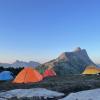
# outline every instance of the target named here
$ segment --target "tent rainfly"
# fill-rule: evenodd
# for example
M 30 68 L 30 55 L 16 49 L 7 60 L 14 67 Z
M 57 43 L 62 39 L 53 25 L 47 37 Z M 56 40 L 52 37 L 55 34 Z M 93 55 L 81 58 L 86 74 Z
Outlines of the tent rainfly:
M 0 81 L 12 80 L 13 78 L 13 76 L 12 72 L 8 71 L 4 71 L 0 73 Z
M 88 66 L 82 74 L 96 74 L 100 73 L 100 68 L 98 68 L 95 66 Z
M 44 71 L 46 72 L 43 73 L 43 77 L 56 76 L 56 74 L 54 70 L 52 69 L 48 69 Z
M 43 78 L 41 74 L 36 70 L 30 67 L 26 67 L 28 68 L 24 68 L 16 77 L 13 82 L 14 83 L 32 83 L 41 81 Z

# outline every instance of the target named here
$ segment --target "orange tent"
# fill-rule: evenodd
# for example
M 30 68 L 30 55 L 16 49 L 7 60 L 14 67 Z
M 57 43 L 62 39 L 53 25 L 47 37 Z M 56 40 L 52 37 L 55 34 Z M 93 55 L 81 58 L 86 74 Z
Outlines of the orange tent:
M 26 67 L 28 68 L 24 68 L 16 77 L 13 82 L 14 83 L 27 83 L 38 82 L 42 80 L 43 78 L 41 74 L 36 70 L 30 67 Z
M 55 74 L 54 70 L 50 69 L 49 69 L 45 70 L 45 72 L 43 73 L 43 77 L 56 76 L 56 72 Z

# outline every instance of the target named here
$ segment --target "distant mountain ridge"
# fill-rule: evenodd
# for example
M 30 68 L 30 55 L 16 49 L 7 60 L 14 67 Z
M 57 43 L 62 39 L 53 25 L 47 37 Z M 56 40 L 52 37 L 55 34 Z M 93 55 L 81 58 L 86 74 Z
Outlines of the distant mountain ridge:
M 70 52 L 66 52 L 62 53 L 59 57 L 48 62 L 43 65 L 46 66 L 52 66 L 58 75 L 73 74 L 78 74 L 82 73 L 87 66 L 91 65 L 95 65 L 95 66 L 97 65 L 93 63 L 89 57 L 85 49 L 82 49 L 79 47 L 74 50 L 75 51 Z
M 30 61 L 28 62 L 16 60 L 15 62 L 11 64 L 7 63 L 0 63 L 0 66 L 2 66 L 6 68 L 9 67 L 16 67 L 14 68 L 23 67 L 28 67 L 26 66 L 36 67 L 40 65 L 40 63 L 34 61 Z
M 100 67 L 100 64 L 97 64 L 98 67 Z

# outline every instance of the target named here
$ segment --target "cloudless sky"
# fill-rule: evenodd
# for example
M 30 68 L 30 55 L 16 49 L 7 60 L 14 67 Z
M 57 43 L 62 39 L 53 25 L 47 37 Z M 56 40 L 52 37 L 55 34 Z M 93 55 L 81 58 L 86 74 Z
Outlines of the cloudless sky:
M 100 63 L 100 11 L 100 0 L 0 0 L 0 62 L 12 62 L 18 59 L 21 60 L 28 61 L 33 60 L 38 61 L 43 63 L 44 62 L 55 58 L 61 53 L 65 51 L 73 51 L 73 49 L 80 46 L 82 48 L 86 49 L 89 55 L 94 62 L 99 63 Z

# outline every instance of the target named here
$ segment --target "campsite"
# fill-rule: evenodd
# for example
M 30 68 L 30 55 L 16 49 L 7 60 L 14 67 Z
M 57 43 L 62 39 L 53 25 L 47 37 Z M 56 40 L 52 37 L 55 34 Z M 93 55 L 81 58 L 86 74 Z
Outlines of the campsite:
M 59 99 L 60 99 L 68 95 L 73 92 L 77 92 L 85 90 L 89 90 L 93 89 L 100 88 L 100 75 L 98 74 L 86 74 L 88 75 L 83 74 L 77 75 L 78 74 L 74 75 L 69 75 L 63 76 L 55 75 L 55 74 L 53 71 L 54 75 L 48 76 L 49 77 L 44 77 L 44 80 L 43 78 L 39 73 L 39 72 L 32 68 L 28 67 L 29 68 L 19 69 L 22 71 L 19 71 L 18 75 L 16 75 L 15 79 L 10 78 L 12 79 L 5 81 L 1 81 L 0 84 L 0 91 L 7 91 L 17 89 L 25 89 L 40 88 L 44 88 L 49 90 L 56 91 L 60 93 L 64 93 L 64 96 L 59 97 Z M 58 98 L 56 97 L 52 99 L 48 98 L 50 99 L 44 99 L 47 100 L 58 100 Z M 34 78 L 32 82 L 32 77 L 35 77 L 35 81 L 34 82 Z M 8 100 L 13 100 L 13 98 L 12 98 Z M 36 100 L 34 99 L 28 99 L 31 100 Z M 44 70 L 45 74 L 47 73 Z M 27 79 L 24 78 L 29 78 Z M 38 100 L 40 99 L 35 99 Z M 33 74 L 34 72 L 34 76 Z M 29 79 L 30 77 L 30 81 Z M 27 98 L 26 100 L 28 100 Z M 47 71 L 48 73 L 48 70 Z
M 37 87 L 42 88 L 44 88 L 52 90 L 55 90 L 60 92 L 64 92 L 66 94 L 70 94 L 68 93 L 78 91 L 92 89 L 96 88 L 100 88 L 100 76 L 98 75 L 85 75 L 87 76 L 83 75 L 68 75 L 64 77 L 58 76 L 57 76 L 46 78 L 42 81 L 35 83 L 29 83 L 25 84 L 23 83 L 19 84 L 15 83 L 13 85 L 12 81 L 1 82 L 0 85 L 0 89 L 1 91 L 5 90 L 18 89 L 23 88 L 23 89 L 27 88 L 25 89 L 30 88 L 39 88 Z
M 72 93 L 76 93 L 81 91 L 94 89 L 99 88 L 100 88 L 100 67 L 94 63 L 92 61 L 88 56 L 88 55 L 85 49 L 82 49 L 79 47 L 74 50 L 75 51 L 69 52 L 65 52 L 55 59 L 40 65 L 36 67 L 30 66 L 25 66 L 17 68 L 11 67 L 6 68 L 2 67 L 0 67 L 0 96 L 1 100 L 3 99 L 1 98 L 12 100 L 35 100 L 57 100 L 62 99 Z M 20 63 L 19 61 L 16 62 Z M 25 94 L 24 92 L 25 90 Z
M 93 62 L 89 57 L 86 50 L 79 47 L 74 50 L 75 51 L 69 52 L 65 52 L 63 53 L 55 59 L 40 65 L 36 67 L 32 66 L 25 66 L 17 68 L 11 67 L 6 68 L 2 67 L 0 67 L 0 96 L 1 100 L 3 99 L 1 98 L 8 100 L 32 100 L 57 100 L 62 99 L 67 96 L 71 97 L 70 96 L 71 93 L 76 93 L 81 91 L 94 89 L 99 88 L 100 88 L 100 67 Z M 17 61 L 18 65 L 20 64 L 20 61 Z
M 0 100 L 100 100 L 100 0 L 0 0 Z

